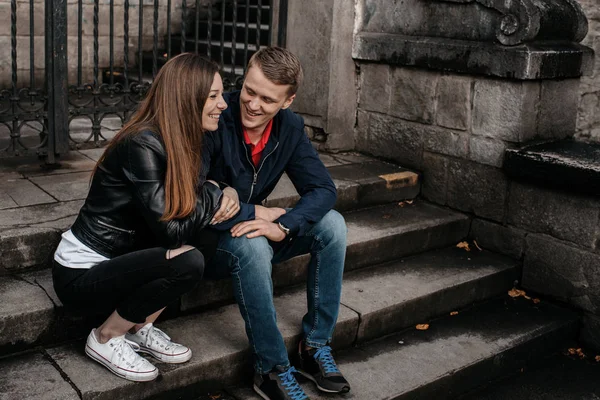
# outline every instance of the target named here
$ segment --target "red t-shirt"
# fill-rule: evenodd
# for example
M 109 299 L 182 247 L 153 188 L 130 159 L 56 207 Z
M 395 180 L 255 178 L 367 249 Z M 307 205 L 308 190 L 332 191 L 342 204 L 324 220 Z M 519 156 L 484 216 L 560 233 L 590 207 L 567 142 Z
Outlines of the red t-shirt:
M 252 144 L 250 139 L 245 128 L 243 127 L 244 140 L 246 144 L 250 145 L 251 153 L 253 163 L 257 168 L 260 161 L 262 152 L 264 149 L 269 139 L 272 127 L 273 120 L 270 120 L 266 127 L 260 140 L 256 145 Z

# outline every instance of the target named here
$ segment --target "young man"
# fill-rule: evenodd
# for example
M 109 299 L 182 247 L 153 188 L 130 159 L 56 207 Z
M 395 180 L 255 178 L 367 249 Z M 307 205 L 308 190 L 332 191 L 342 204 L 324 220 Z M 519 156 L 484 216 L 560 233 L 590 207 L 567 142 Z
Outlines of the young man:
M 245 322 L 246 332 L 254 353 L 255 367 L 254 390 L 265 399 L 308 399 L 296 381 L 294 373 L 298 372 L 316 383 L 318 389 L 332 393 L 344 393 L 350 391 L 350 386 L 337 367 L 329 347 L 338 314 L 345 257 L 347 229 L 343 217 L 332 208 L 336 200 L 336 190 L 331 178 L 305 133 L 303 119 L 289 110 L 302 79 L 302 69 L 296 56 L 283 48 L 272 47 L 262 49 L 253 56 L 249 63 L 242 90 L 225 95 L 229 108 L 223 112 L 218 131 L 204 135 L 203 161 L 209 178 L 233 187 L 239 195 L 240 204 L 228 198 L 217 213 L 214 222 L 242 221 L 219 235 L 217 250 L 205 269 L 207 276 L 222 276 L 225 268 L 233 279 L 235 296 Z M 285 345 L 276 323 L 271 274 L 272 264 L 310 252 L 307 288 L 308 310 L 302 321 L 304 338 L 299 345 L 298 370 L 290 366 Z M 272 191 L 285 171 L 302 197 L 293 209 L 268 208 L 260 205 Z

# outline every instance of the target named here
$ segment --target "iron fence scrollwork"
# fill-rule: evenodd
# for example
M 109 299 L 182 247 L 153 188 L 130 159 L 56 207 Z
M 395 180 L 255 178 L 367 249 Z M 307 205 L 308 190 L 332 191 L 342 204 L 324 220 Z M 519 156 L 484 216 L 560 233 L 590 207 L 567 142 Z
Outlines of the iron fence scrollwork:
M 24 17 L 17 9 L 17 0 L 11 0 L 11 53 L 10 80 L 3 76 L 4 71 L 0 68 L 0 157 L 32 153 L 38 154 L 51 164 L 71 148 L 103 145 L 129 117 L 143 99 L 156 73 L 168 59 L 182 52 L 202 53 L 220 64 L 226 91 L 239 87 L 249 59 L 260 47 L 271 44 L 273 18 L 279 18 L 277 40 L 278 45 L 285 45 L 285 30 L 288 0 L 276 0 L 280 12 L 275 16 L 273 0 L 192 0 L 123 0 L 122 4 L 115 4 L 115 0 L 79 0 L 67 6 L 67 0 L 45 0 L 44 48 L 45 52 L 43 67 L 36 65 L 36 39 L 42 37 L 34 22 L 40 10 L 36 0 L 29 0 L 29 64 L 21 63 L 23 56 L 17 53 L 18 43 L 25 36 L 17 30 L 17 18 Z M 76 29 L 68 30 L 68 7 L 76 7 Z M 110 120 L 110 129 L 105 127 Z

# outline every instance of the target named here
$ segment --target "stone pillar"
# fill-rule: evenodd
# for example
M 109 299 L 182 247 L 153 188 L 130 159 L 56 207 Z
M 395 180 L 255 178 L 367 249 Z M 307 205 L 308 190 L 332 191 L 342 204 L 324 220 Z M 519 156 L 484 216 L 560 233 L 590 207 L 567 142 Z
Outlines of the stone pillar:
M 305 80 L 292 107 L 305 118 L 306 125 L 324 133 L 318 138 L 323 142 L 318 145 L 322 148 L 335 151 L 352 149 L 354 145 L 353 131 L 356 120 L 356 104 L 357 96 L 355 63 L 352 58 L 352 45 L 355 11 L 351 1 L 345 0 L 308 0 L 300 2 L 289 1 L 287 36 L 287 47 L 300 57 L 305 73 Z

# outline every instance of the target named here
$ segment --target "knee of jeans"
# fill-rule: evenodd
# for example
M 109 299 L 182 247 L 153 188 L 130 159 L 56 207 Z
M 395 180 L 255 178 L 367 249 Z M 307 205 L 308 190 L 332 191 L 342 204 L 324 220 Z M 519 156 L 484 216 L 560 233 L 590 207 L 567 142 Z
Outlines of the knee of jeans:
M 314 231 L 315 235 L 319 237 L 325 243 L 337 242 L 346 243 L 347 229 L 344 217 L 338 212 L 334 210 L 330 210 L 317 224 Z
M 171 261 L 174 265 L 179 275 L 185 279 L 198 280 L 202 279 L 205 265 L 204 255 L 196 248 L 186 251 L 171 258 Z
M 271 262 L 273 255 L 273 251 L 268 241 L 264 236 L 249 239 L 244 236 L 236 238 L 233 238 L 229 243 L 227 250 L 229 252 L 237 259 L 237 263 L 231 266 L 234 273 L 242 269 L 252 268 L 253 269 L 260 269 L 264 268 L 270 275 Z

